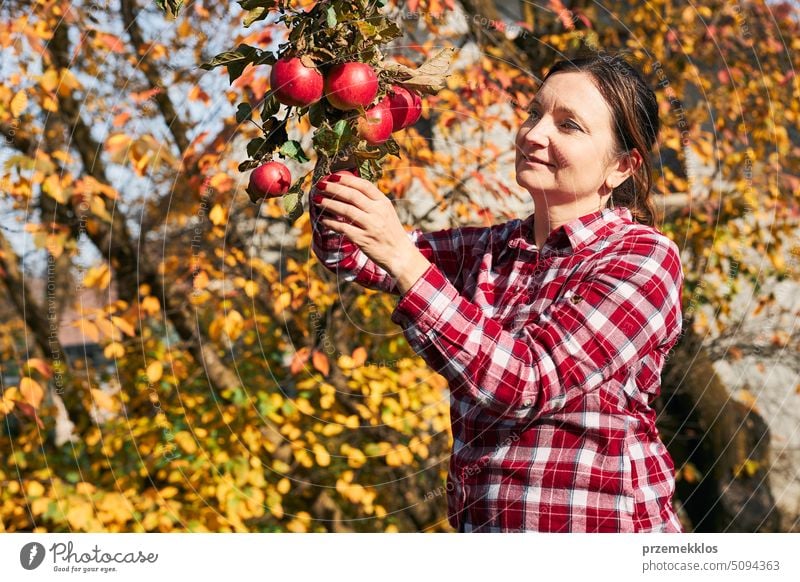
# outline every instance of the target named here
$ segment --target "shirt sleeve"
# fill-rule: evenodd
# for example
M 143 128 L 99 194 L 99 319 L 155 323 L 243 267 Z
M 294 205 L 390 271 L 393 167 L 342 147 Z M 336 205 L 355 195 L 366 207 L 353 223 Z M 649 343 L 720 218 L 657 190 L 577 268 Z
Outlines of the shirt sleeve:
M 385 270 L 373 262 L 348 238 L 325 227 L 319 220 L 321 209 L 310 197 L 316 192 L 312 189 L 309 200 L 309 209 L 312 228 L 312 249 L 324 266 L 347 281 L 354 281 L 367 288 L 398 294 L 395 281 Z M 429 261 L 437 266 L 440 272 L 455 289 L 462 290 L 465 273 L 470 272 L 486 246 L 491 240 L 489 228 L 473 227 L 456 228 L 425 233 L 418 229 L 408 232 L 409 238 L 425 257 Z
M 667 237 L 636 236 L 625 244 L 625 248 L 601 257 L 580 281 L 572 284 L 535 320 L 513 335 L 493 319 L 485 317 L 477 306 L 459 295 L 434 265 L 402 296 L 391 319 L 401 326 L 410 344 L 426 361 L 449 381 L 451 391 L 466 395 L 498 416 L 514 419 L 533 419 L 558 411 L 588 392 L 597 388 L 622 369 L 634 367 L 643 356 L 659 348 L 667 352 L 680 336 L 681 320 L 680 296 L 683 278 L 677 248 Z

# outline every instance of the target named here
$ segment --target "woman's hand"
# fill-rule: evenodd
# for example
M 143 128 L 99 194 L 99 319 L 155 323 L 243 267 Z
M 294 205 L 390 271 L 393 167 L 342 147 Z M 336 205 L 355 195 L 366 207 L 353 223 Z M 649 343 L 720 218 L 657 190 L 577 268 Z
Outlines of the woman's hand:
M 317 183 L 313 200 L 326 214 L 319 219 L 327 228 L 344 235 L 355 244 L 374 262 L 385 270 L 395 279 L 399 292 L 404 293 L 426 271 L 430 264 L 410 240 L 390 200 L 372 183 L 359 177 L 342 173 L 331 175 Z M 351 222 L 334 219 L 332 214 Z

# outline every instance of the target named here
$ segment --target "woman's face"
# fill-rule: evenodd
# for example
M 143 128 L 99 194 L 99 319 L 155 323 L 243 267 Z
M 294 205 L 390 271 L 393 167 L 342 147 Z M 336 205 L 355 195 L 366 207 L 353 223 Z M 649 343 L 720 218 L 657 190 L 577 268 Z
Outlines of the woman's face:
M 544 83 L 530 104 L 529 117 L 518 130 L 516 137 L 516 177 L 518 184 L 529 191 L 534 199 L 551 204 L 574 202 L 611 193 L 606 184 L 612 188 L 622 183 L 624 177 L 616 175 L 620 165 L 614 155 L 614 135 L 612 131 L 611 111 L 589 75 L 581 72 L 561 72 L 555 74 Z

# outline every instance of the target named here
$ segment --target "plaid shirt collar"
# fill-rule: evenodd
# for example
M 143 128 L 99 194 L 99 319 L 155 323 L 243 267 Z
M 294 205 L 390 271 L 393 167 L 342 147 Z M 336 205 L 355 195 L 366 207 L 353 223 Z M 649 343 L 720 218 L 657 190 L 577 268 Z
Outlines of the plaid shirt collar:
M 546 256 L 552 253 L 561 254 L 571 254 L 590 244 L 599 238 L 615 230 L 620 223 L 632 222 L 632 215 L 629 209 L 625 207 L 616 207 L 602 209 L 575 219 L 561 226 L 550 233 L 541 250 L 542 255 Z M 532 251 L 538 250 L 536 246 L 534 236 L 534 213 L 520 223 L 518 233 L 509 240 L 509 246 Z

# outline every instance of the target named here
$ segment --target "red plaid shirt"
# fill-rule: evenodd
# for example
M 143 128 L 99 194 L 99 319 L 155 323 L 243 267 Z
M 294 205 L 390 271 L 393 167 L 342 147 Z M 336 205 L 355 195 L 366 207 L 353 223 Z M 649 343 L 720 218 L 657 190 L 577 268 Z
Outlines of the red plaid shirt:
M 614 208 L 588 214 L 552 231 L 540 251 L 533 240 L 533 216 L 490 227 L 469 227 L 426 233 L 415 230 L 408 236 L 433 265 L 400 299 L 391 319 L 401 327 L 412 348 L 449 381 L 454 445 L 449 467 L 447 491 L 450 524 L 461 531 L 620 532 L 679 532 L 683 530 L 670 501 L 674 491 L 674 465 L 658 434 L 652 402 L 660 391 L 660 371 L 681 330 L 681 290 L 683 278 L 677 245 L 654 229 L 634 222 L 627 208 Z M 312 202 L 313 250 L 328 268 L 365 287 L 397 293 L 393 279 L 364 255 L 352 242 L 317 223 L 319 208 Z

